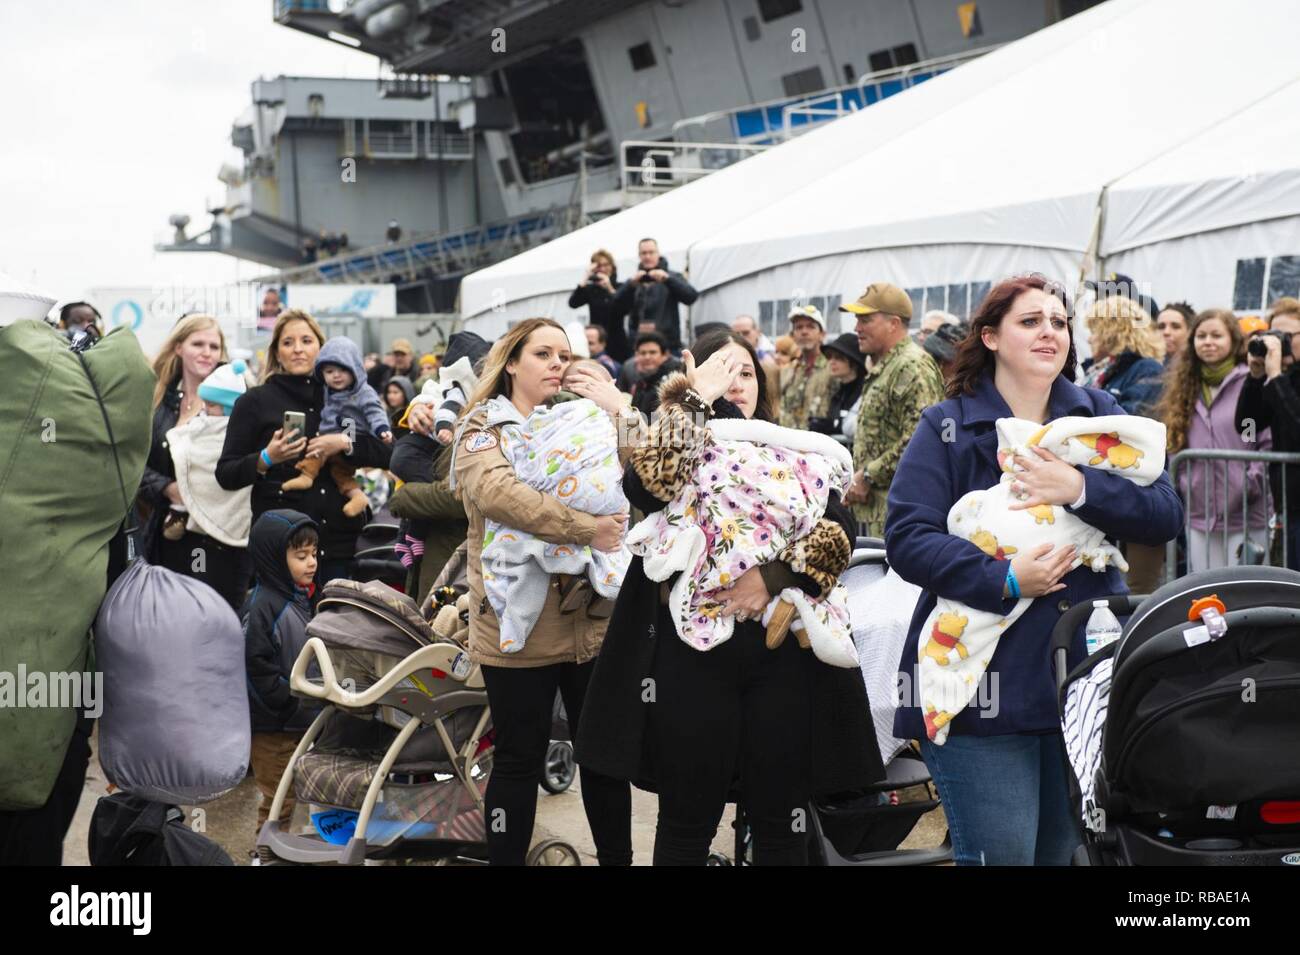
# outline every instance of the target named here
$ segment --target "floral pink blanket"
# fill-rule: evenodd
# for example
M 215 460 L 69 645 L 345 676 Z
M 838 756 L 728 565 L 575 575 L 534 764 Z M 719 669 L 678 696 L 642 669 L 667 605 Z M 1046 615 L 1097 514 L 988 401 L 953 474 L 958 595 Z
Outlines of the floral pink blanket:
M 852 475 L 851 457 L 845 448 L 827 436 L 753 420 L 725 419 L 709 422 L 712 440 L 696 453 L 691 480 L 666 507 L 641 521 L 628 535 L 627 547 L 642 558 L 646 575 L 657 582 L 679 574 L 671 590 L 670 603 L 679 637 L 698 650 L 709 650 L 732 637 L 734 618 L 722 614 L 716 595 L 752 567 L 776 560 L 788 546 L 806 538 L 823 516 L 831 489 L 843 493 Z M 804 631 L 818 659 L 841 668 L 858 666 L 844 586 L 838 583 L 825 598 L 812 598 L 797 588 L 788 588 L 772 598 L 763 619 L 764 625 L 781 599 L 793 604 L 798 612 L 791 629 Z

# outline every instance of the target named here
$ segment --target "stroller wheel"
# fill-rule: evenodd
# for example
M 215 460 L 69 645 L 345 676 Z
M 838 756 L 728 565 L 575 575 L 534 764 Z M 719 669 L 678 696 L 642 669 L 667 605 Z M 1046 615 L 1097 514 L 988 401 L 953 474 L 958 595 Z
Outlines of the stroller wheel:
M 575 776 L 576 768 L 572 743 L 568 741 L 551 741 L 547 751 L 541 785 L 547 793 L 558 794 L 567 790 L 571 785 Z
M 529 866 L 580 866 L 581 862 L 576 849 L 567 843 L 559 840 L 549 840 L 538 844 L 528 854 L 525 864 Z
M 733 867 L 732 861 L 726 856 L 717 852 L 710 852 L 706 860 L 706 867 Z

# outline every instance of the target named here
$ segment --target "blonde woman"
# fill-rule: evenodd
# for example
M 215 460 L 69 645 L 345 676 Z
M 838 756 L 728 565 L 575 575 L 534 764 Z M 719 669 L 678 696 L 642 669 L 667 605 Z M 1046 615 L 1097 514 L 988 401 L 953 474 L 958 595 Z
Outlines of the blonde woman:
M 1093 357 L 1085 366 L 1083 386 L 1105 390 L 1113 396 L 1127 413 L 1154 417 L 1162 386 L 1164 349 L 1153 333 L 1153 320 L 1149 313 L 1133 300 L 1117 295 L 1098 300 L 1088 311 L 1086 321 Z
M 588 324 L 598 326 L 606 332 L 606 353 L 617 362 L 624 363 L 630 356 L 631 350 L 622 316 L 615 314 L 612 308 L 613 299 L 618 286 L 616 263 L 611 253 L 604 249 L 597 249 L 591 256 L 589 265 L 581 280 L 570 296 L 568 304 L 573 310 L 587 305 L 589 317 Z
M 1168 429 L 1168 452 L 1172 455 L 1185 449 L 1249 451 L 1271 450 L 1271 435 L 1267 428 L 1247 441 L 1237 427 L 1236 407 L 1249 375 L 1244 354 L 1244 341 L 1235 315 L 1227 309 L 1210 309 L 1195 316 L 1159 411 Z M 1187 559 L 1189 572 L 1244 563 L 1239 552 L 1248 537 L 1261 548 L 1267 546 L 1268 498 L 1266 471 L 1262 463 L 1192 460 L 1180 469 L 1179 480 L 1187 513 Z
M 242 602 L 248 574 L 246 552 L 189 529 L 175 541 L 164 537 L 161 530 L 171 505 L 183 505 L 176 477 L 176 470 L 167 438 L 168 432 L 194 418 L 204 407 L 197 388 L 214 369 L 227 360 L 226 345 L 219 323 L 213 316 L 198 314 L 181 317 L 154 359 L 153 369 L 157 379 L 153 399 L 152 445 L 136 500 L 151 511 L 142 524 L 138 540 L 140 554 L 153 563 L 205 581 L 237 608 Z M 196 563 L 192 553 L 201 548 L 205 560 Z
M 349 577 L 358 535 L 367 521 L 364 513 L 351 518 L 342 512 L 347 500 L 333 481 L 320 481 L 308 490 L 282 491 L 281 484 L 298 476 L 294 463 L 306 452 L 318 452 L 324 456 L 335 454 L 356 467 L 388 468 L 390 448 L 377 437 L 359 428 L 351 437 L 346 433 L 318 434 L 324 391 L 322 380 L 315 373 L 315 362 L 326 337 L 315 320 L 305 311 L 293 309 L 279 313 L 273 331 L 261 384 L 249 390 L 234 407 L 216 474 L 218 483 L 229 491 L 252 486 L 251 504 L 253 522 L 265 511 L 289 508 L 300 512 L 315 520 L 320 534 L 316 581 L 322 585 L 335 577 Z M 305 434 L 292 440 L 282 431 L 285 411 L 302 412 L 305 417 Z
M 488 820 L 504 819 L 504 826 L 488 824 L 488 856 L 492 865 L 522 865 L 531 841 L 538 789 L 550 733 L 552 707 L 558 688 L 573 728 L 578 725 L 590 675 L 606 633 L 608 618 L 593 613 L 561 592 L 562 576 L 548 579 L 545 603 L 522 651 L 506 654 L 499 648 L 499 622 L 485 595 L 481 554 L 487 517 L 550 542 L 613 552 L 621 546 L 627 514 L 596 516 L 572 509 L 559 499 L 521 482 L 500 446 L 500 427 L 507 421 L 523 422 L 533 409 L 555 397 L 572 355 L 564 328 L 550 319 L 534 318 L 519 323 L 491 347 L 477 388 L 467 402 L 453 447 L 452 473 L 468 519 L 468 573 L 471 611 L 469 637 L 471 659 L 481 664 L 493 718 L 495 737 L 494 767 L 485 796 Z M 583 803 L 601 864 L 631 864 L 630 793 L 629 783 L 583 769 L 580 776 Z M 612 416 L 620 436 L 620 458 L 626 458 L 642 424 L 606 375 L 604 381 L 585 369 L 576 369 L 565 385 Z M 423 429 L 428 422 L 412 421 L 412 428 Z
M 1156 418 L 1163 385 L 1165 347 L 1151 316 L 1137 301 L 1121 296 L 1111 296 L 1094 302 L 1085 318 L 1093 355 L 1084 365 L 1083 386 L 1107 391 L 1127 413 Z M 1160 585 L 1164 566 L 1164 548 L 1128 541 L 1123 546 L 1130 567 L 1125 582 L 1133 593 L 1149 593 Z

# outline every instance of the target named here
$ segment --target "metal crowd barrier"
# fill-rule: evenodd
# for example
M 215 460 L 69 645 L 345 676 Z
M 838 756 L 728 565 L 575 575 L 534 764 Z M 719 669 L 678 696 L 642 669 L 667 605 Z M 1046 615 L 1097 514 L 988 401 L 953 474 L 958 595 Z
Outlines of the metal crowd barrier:
M 1176 491 L 1183 495 L 1179 484 L 1182 467 L 1199 461 L 1201 468 L 1211 472 L 1203 485 L 1201 514 L 1212 514 L 1212 494 L 1222 516 L 1221 529 L 1207 533 L 1203 544 L 1207 567 L 1222 565 L 1211 559 L 1212 542 L 1221 533 L 1223 557 L 1230 566 L 1242 562 L 1275 565 L 1273 531 L 1280 531 L 1280 566 L 1288 567 L 1287 467 L 1300 464 L 1300 453 L 1196 449 L 1188 449 L 1173 455 L 1169 461 L 1170 477 Z M 1249 541 L 1252 531 L 1262 530 L 1264 537 L 1261 559 L 1240 561 L 1237 556 L 1228 552 L 1231 535 L 1228 522 L 1229 510 L 1236 508 L 1226 498 L 1230 470 L 1238 464 L 1243 471 L 1256 463 L 1268 464 L 1264 494 L 1269 521 L 1264 528 L 1251 528 L 1249 522 L 1251 506 L 1249 479 L 1242 479 L 1241 530 Z M 1177 576 L 1178 540 L 1167 544 L 1163 580 L 1168 583 Z M 1184 535 L 1190 563 L 1192 545 L 1189 530 L 1193 501 L 1185 499 Z M 1271 474 L 1274 465 L 1279 465 L 1281 501 L 1271 501 Z M 1221 467 L 1211 462 L 1222 462 Z

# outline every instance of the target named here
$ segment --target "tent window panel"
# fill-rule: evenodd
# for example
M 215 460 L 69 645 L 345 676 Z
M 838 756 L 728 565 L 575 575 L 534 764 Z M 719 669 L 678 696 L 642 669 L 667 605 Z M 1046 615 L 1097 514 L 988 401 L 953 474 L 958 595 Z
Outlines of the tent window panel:
M 1277 256 L 1270 261 L 1267 302 L 1273 302 L 1282 297 L 1300 297 L 1300 256 Z
M 913 316 L 912 323 L 918 323 L 924 311 L 924 304 L 925 288 L 907 288 L 905 291 L 912 303 Z
M 970 313 L 974 313 L 987 297 L 992 287 L 992 283 L 985 281 L 983 282 L 972 282 L 970 285 L 970 292 L 969 301 L 971 305 Z
M 764 300 L 759 302 L 759 324 L 762 333 L 773 339 L 779 336 L 779 332 L 776 329 L 774 303 L 770 300 Z
M 799 12 L 803 9 L 801 0 L 758 0 L 759 12 L 764 22 L 769 22 L 791 14 Z
M 1263 307 L 1263 292 L 1266 259 L 1262 258 L 1237 259 L 1234 285 L 1233 308 L 1237 311 L 1259 309 Z
M 946 286 L 935 286 L 926 288 L 925 303 L 924 311 L 939 310 L 946 310 Z
M 967 317 L 967 299 L 968 285 L 964 284 L 952 284 L 948 286 L 947 311 L 963 319 Z

